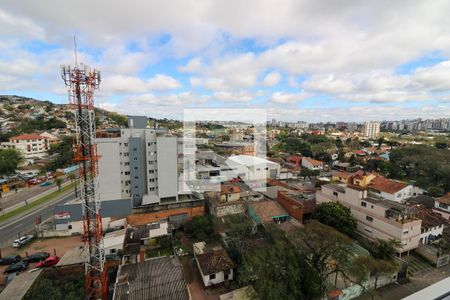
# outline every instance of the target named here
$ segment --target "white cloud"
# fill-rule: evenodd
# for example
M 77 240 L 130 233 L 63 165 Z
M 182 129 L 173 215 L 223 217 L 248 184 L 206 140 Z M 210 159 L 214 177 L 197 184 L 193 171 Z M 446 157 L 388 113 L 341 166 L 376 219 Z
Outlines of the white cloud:
M 272 87 L 273 86 L 277 85 L 281 78 L 281 74 L 278 72 L 270 72 L 264 77 L 263 82 L 262 82 L 264 86 Z
M 211 98 L 216 99 L 220 101 L 229 102 L 249 102 L 253 100 L 255 96 L 256 95 L 243 91 L 237 92 L 233 92 L 222 91 L 218 92 L 215 92 Z
M 182 87 L 180 83 L 172 77 L 166 75 L 158 74 L 148 80 L 144 80 L 138 77 L 130 76 L 117 75 L 104 78 L 102 86 L 102 91 L 106 93 L 133 94 L 146 93 L 150 91 L 161 91 L 175 89 Z
M 202 63 L 201 58 L 197 57 L 192 59 L 184 66 L 180 66 L 178 69 L 179 72 L 186 73 L 193 73 L 199 71 L 202 66 Z
M 270 101 L 273 103 L 280 104 L 295 104 L 304 99 L 308 96 L 306 93 L 292 93 L 276 92 L 271 95 Z

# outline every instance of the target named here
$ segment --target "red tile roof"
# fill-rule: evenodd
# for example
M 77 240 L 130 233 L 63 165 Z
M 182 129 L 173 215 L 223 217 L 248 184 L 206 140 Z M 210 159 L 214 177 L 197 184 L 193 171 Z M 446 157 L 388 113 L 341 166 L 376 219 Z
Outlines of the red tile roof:
M 403 189 L 409 185 L 403 182 L 397 181 L 396 181 L 385 178 L 381 176 L 378 176 L 372 180 L 369 186 L 371 188 L 384 192 L 391 194 L 393 194 Z
M 331 174 L 334 176 L 342 178 L 347 179 L 353 176 L 351 175 L 353 174 L 351 174 L 347 172 L 339 171 L 335 171 Z
M 313 159 L 308 157 L 306 157 L 302 158 L 302 159 L 306 160 L 313 165 L 318 166 L 324 165 L 323 164 L 323 162 L 318 160 Z
M 35 134 L 21 134 L 23 135 L 14 136 L 9 139 L 12 140 L 27 140 L 44 139 L 48 139 L 47 137 L 43 137 L 39 135 Z
M 366 152 L 362 150 L 358 150 L 354 151 L 355 154 L 361 156 L 365 156 L 366 154 Z
M 437 198 L 437 200 L 440 204 L 441 203 L 450 205 L 450 192 L 447 192 L 445 195 L 439 198 Z

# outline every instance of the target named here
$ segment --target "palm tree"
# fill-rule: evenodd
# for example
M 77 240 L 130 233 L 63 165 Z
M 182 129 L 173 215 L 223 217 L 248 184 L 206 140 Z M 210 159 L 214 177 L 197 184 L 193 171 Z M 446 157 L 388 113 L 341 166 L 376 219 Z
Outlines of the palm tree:
M 63 179 L 58 177 L 58 178 L 55 179 L 55 183 L 58 187 L 58 191 L 60 192 L 61 190 L 61 186 L 63 182 Z

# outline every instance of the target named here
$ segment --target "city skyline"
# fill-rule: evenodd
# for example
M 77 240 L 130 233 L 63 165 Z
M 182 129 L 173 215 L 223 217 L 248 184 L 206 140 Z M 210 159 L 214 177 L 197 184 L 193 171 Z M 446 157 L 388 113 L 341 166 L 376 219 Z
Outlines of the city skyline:
M 333 4 L 291 1 L 279 7 L 267 3 L 253 2 L 210 5 L 206 2 L 172 2 L 171 6 L 154 2 L 151 10 L 143 9 L 145 3 L 137 1 L 135 5 L 118 4 L 111 8 L 101 4 L 91 5 L 53 4 L 50 12 L 44 3 L 4 1 L 0 8 L 0 93 L 21 95 L 61 103 L 66 103 L 66 94 L 60 84 L 59 71 L 60 64 L 72 63 L 74 59 L 73 33 L 78 39 L 78 60 L 101 70 L 104 76 L 97 102 L 101 108 L 126 114 L 143 114 L 153 117 L 182 119 L 182 110 L 186 108 L 266 108 L 269 119 L 275 118 L 283 121 L 332 122 L 343 120 L 362 122 L 368 120 L 427 119 L 446 118 L 450 116 L 450 99 L 448 78 L 450 74 L 450 25 L 445 12 L 450 9 L 445 1 L 424 2 L 413 7 L 402 1 L 390 3 L 387 11 L 385 2 L 363 3 L 349 1 Z

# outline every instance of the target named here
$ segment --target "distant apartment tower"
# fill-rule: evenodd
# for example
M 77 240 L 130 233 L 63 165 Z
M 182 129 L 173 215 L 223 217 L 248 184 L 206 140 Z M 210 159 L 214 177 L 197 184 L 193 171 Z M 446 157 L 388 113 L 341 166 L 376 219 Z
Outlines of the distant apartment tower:
M 98 152 L 100 156 L 99 163 L 99 187 L 101 200 L 108 200 L 126 198 L 132 198 L 134 207 L 165 202 L 178 202 L 177 141 L 177 137 L 165 137 L 165 130 L 147 128 L 147 117 L 137 116 L 129 116 L 129 128 L 121 128 L 119 137 L 97 138 Z
M 380 123 L 378 122 L 365 122 L 363 127 L 363 131 L 364 135 L 365 136 L 372 139 L 376 139 L 378 136 L 380 132 Z

